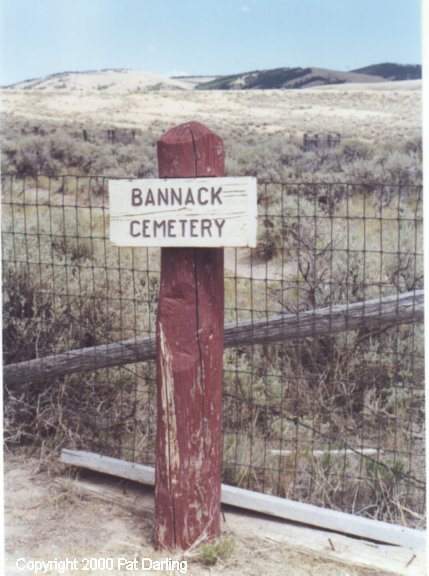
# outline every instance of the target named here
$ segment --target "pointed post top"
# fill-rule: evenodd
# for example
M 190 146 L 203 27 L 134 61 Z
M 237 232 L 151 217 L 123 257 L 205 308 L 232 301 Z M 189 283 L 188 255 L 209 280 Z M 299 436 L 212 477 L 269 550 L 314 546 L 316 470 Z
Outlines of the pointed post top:
M 195 121 L 191 121 L 180 125 L 171 129 L 163 135 L 157 143 L 159 177 L 164 178 L 206 177 L 215 176 L 224 176 L 224 149 L 223 140 L 215 133 L 203 124 Z

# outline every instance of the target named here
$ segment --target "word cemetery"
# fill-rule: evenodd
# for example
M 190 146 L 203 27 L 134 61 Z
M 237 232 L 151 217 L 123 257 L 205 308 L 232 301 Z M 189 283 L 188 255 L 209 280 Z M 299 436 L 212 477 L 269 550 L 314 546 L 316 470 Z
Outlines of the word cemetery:
M 109 185 L 110 209 L 110 238 L 113 243 L 120 246 L 202 247 L 243 246 L 256 247 L 257 194 L 255 178 L 246 177 L 230 178 L 211 178 L 126 180 L 110 180 Z

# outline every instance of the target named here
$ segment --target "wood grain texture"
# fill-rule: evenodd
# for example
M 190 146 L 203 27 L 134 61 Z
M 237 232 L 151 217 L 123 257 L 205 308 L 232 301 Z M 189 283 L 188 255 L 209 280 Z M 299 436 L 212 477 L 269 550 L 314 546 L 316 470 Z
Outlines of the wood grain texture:
M 160 549 L 187 549 L 198 540 L 210 540 L 220 535 L 222 365 L 223 359 L 224 265 L 222 248 L 163 248 L 161 252 L 161 276 L 157 320 L 157 414 L 155 508 L 155 544 Z M 203 125 L 193 122 L 172 129 L 158 141 L 159 176 L 166 178 L 216 176 L 224 176 L 224 156 L 222 139 Z
M 223 140 L 216 134 L 199 122 L 192 121 L 178 126 L 167 132 L 157 143 L 159 178 L 180 178 L 214 176 L 224 176 L 224 149 Z
M 347 305 L 340 305 L 297 313 L 285 313 L 255 320 L 229 323 L 224 326 L 224 348 L 258 344 L 272 343 L 291 340 L 303 337 L 316 337 L 360 328 L 375 329 L 386 325 L 422 321 L 424 314 L 424 290 L 418 290 L 397 295 Z M 121 342 L 95 346 L 13 364 L 5 366 L 3 370 L 3 380 L 6 386 L 36 382 L 79 372 L 154 360 L 156 356 L 156 339 L 152 337 L 144 337 Z

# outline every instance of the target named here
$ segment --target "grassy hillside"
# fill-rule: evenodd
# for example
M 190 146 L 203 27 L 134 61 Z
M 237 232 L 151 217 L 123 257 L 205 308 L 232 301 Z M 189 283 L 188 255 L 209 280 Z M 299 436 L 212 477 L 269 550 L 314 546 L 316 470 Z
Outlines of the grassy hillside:
M 291 82 L 295 82 L 311 72 L 311 68 L 298 68 L 279 68 L 271 70 L 254 71 L 221 77 L 210 82 L 206 82 L 198 85 L 196 89 L 232 89 L 236 88 L 247 89 L 252 89 L 256 88 L 263 89 L 270 89 L 282 87 L 286 84 Z
M 298 89 L 319 86 L 357 82 L 365 83 L 372 82 L 382 82 L 386 80 L 383 77 L 372 74 L 366 74 L 354 72 L 344 72 L 312 67 L 295 67 L 293 68 L 278 68 L 270 70 L 257 70 L 244 73 L 218 77 L 210 81 L 199 83 L 195 88 L 199 90 L 226 90 L 269 89 Z
M 239 90 L 262 89 L 296 89 L 348 83 L 368 83 L 420 79 L 422 74 L 420 65 L 405 65 L 390 63 L 382 63 L 351 71 L 341 71 L 315 67 L 281 67 L 273 69 L 255 70 L 224 76 L 214 75 L 185 76 L 170 78 L 137 70 L 119 69 L 108 69 L 87 71 L 58 73 L 39 78 L 25 80 L 2 88 L 17 90 L 66 93 L 71 92 L 85 92 L 133 94 L 142 92 L 176 90 Z
M 73 72 L 66 72 L 53 74 L 40 78 L 30 79 L 7 86 L 5 88 L 16 90 L 56 92 L 86 92 L 137 93 L 142 91 L 175 90 L 192 90 L 192 85 L 188 83 L 166 77 L 137 70 L 123 69 L 104 69 Z
M 382 63 L 380 64 L 374 65 L 354 70 L 353 72 L 379 76 L 389 80 L 405 80 L 422 79 L 422 69 L 421 65 L 405 65 L 393 63 Z

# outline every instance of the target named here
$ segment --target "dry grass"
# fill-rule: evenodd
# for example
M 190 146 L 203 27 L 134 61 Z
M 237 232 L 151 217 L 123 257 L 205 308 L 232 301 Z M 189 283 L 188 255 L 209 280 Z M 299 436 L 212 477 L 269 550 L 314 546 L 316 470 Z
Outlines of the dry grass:
M 224 480 L 242 486 L 363 513 L 392 521 L 403 521 L 402 498 L 417 514 L 413 517 L 406 513 L 407 522 L 420 526 L 420 502 L 407 492 L 403 477 L 412 465 L 404 460 L 414 442 L 407 424 L 419 403 L 418 391 L 407 388 L 411 378 L 421 378 L 420 359 L 409 365 L 406 359 L 422 346 L 421 332 L 405 327 L 387 334 L 357 333 L 302 341 L 287 347 L 275 345 L 225 353 Z M 102 209 L 103 195 L 95 197 L 90 209 L 72 205 L 85 196 L 86 186 L 72 188 L 71 183 L 88 181 L 71 179 L 62 195 L 42 178 L 45 189 L 30 185 L 30 190 L 11 192 L 18 202 L 4 208 L 6 234 L 12 225 L 16 234 L 5 237 L 2 254 L 12 263 L 24 255 L 30 266 L 5 266 L 5 340 L 8 344 L 6 362 L 17 361 L 154 332 L 158 281 L 158 251 L 106 250 L 107 226 Z M 287 240 L 281 239 L 276 256 L 269 261 L 260 261 L 262 276 L 254 283 L 230 273 L 226 283 L 226 321 L 327 305 L 343 298 L 352 287 L 355 301 L 379 295 L 378 281 L 399 286 L 395 270 L 400 265 L 396 251 L 399 236 L 406 261 L 401 273 L 404 291 L 421 275 L 422 260 L 413 254 L 421 242 L 421 228 L 413 220 L 417 206 L 412 198 L 405 197 L 382 204 L 377 196 L 352 194 L 338 201 L 330 218 L 314 201 L 300 198 L 300 228 Z M 147 463 L 153 462 L 154 410 L 154 367 L 139 365 L 107 370 L 7 390 L 5 437 L 10 444 L 33 443 L 57 450 L 64 446 L 91 449 L 100 445 L 103 453 L 130 458 L 142 453 Z M 345 437 L 349 446 L 365 445 L 379 449 L 374 461 L 357 455 L 332 457 L 331 449 L 342 445 Z M 293 452 L 288 458 L 270 456 L 270 450 L 290 446 Z M 343 255 L 349 246 L 359 253 L 353 259 Z M 421 465 L 413 455 L 412 470 L 420 475 Z M 296 217 L 298 208 L 294 199 L 287 209 Z M 49 233 L 39 234 L 42 222 L 49 222 Z M 50 192 L 41 205 L 34 204 L 49 187 Z M 351 271 L 356 274 L 356 286 L 348 286 Z M 312 449 L 322 450 L 325 456 L 315 460 Z M 406 385 L 400 396 L 397 387 L 398 378 Z M 280 210 L 272 193 L 274 217 Z M 292 264 L 285 268 L 282 262 L 285 254 Z M 241 265 L 249 268 L 249 253 Z M 315 235 L 314 217 L 320 218 Z M 420 418 L 414 422 L 414 431 L 420 426 Z
M 302 182 L 306 180 L 356 180 L 421 183 L 421 92 L 400 83 L 392 87 L 341 87 L 300 91 L 216 92 L 164 92 L 133 94 L 1 91 L 7 136 L 5 159 L 13 166 L 27 166 L 30 174 L 44 168 L 78 174 L 92 169 L 113 175 L 156 175 L 155 142 L 166 129 L 187 120 L 201 120 L 224 137 L 229 174 L 257 174 L 259 178 Z M 410 381 L 421 382 L 422 331 L 404 328 L 391 334 L 358 334 L 301 342 L 295 346 L 246 349 L 225 357 L 225 478 L 241 485 L 306 498 L 310 488 L 314 502 L 346 507 L 374 516 L 401 521 L 401 481 L 405 465 L 423 470 L 421 433 L 420 391 L 406 389 Z M 153 333 L 158 284 L 159 252 L 104 251 L 109 224 L 101 210 L 107 194 L 101 178 L 77 186 L 74 178 L 49 180 L 43 177 L 2 193 L 16 204 L 3 209 L 3 232 L 16 232 L 2 243 L 5 257 L 12 262 L 22 258 L 24 265 L 5 267 L 6 360 L 12 362 L 70 349 Z M 421 227 L 412 221 L 421 206 L 410 195 L 400 198 L 385 190 L 348 193 L 334 187 L 332 202 L 319 203 L 309 188 L 299 189 L 300 224 L 297 228 L 297 193 L 281 200 L 281 188 L 272 184 L 259 190 L 262 219 L 258 252 L 239 252 L 229 256 L 226 285 L 227 321 L 326 305 L 353 295 L 354 301 L 380 294 L 377 282 L 404 290 L 419 286 L 422 280 Z M 154 401 L 153 367 L 129 366 L 30 387 L 7 390 L 6 438 L 12 443 L 33 443 L 56 450 L 62 447 L 98 447 L 105 453 L 126 458 L 141 450 L 148 462 L 153 459 Z M 351 455 L 337 460 L 330 455 L 333 438 L 352 444 L 382 447 L 375 466 Z M 335 151 L 302 152 L 303 132 L 340 132 L 344 143 Z M 111 127 L 141 129 L 135 144 L 107 145 L 104 131 Z M 271 458 L 266 453 L 292 443 L 293 458 Z M 47 135 L 22 135 L 20 131 L 36 125 L 47 129 Z M 88 128 L 93 142 L 82 143 L 82 128 Z M 313 448 L 327 451 L 321 459 L 311 457 Z M 419 505 L 416 516 L 406 521 L 421 525 Z M 345 487 L 342 483 L 350 475 L 355 479 Z M 344 255 L 352 246 L 356 253 Z
M 223 91 L 197 92 L 193 91 L 149 92 L 139 94 L 81 93 L 56 91 L 43 93 L 32 91 L 2 90 L 0 94 L 3 113 L 35 122 L 39 126 L 49 122 L 87 126 L 98 125 L 135 128 L 143 130 L 173 126 L 189 120 L 197 120 L 222 133 L 232 131 L 243 139 L 251 136 L 258 137 L 265 134 L 279 134 L 288 139 L 296 135 L 301 136 L 305 132 L 338 132 L 345 138 L 360 138 L 379 143 L 401 135 L 410 138 L 421 133 L 421 90 L 413 90 L 411 84 L 398 82 L 386 88 L 375 85 L 355 87 L 343 86 L 327 89 L 253 91 L 237 92 Z

